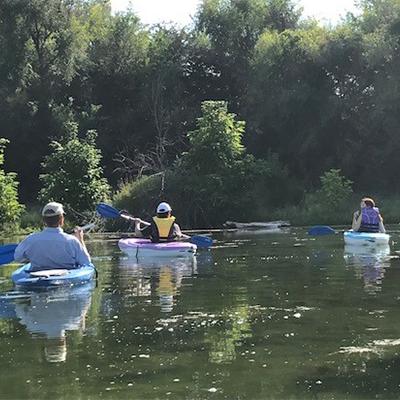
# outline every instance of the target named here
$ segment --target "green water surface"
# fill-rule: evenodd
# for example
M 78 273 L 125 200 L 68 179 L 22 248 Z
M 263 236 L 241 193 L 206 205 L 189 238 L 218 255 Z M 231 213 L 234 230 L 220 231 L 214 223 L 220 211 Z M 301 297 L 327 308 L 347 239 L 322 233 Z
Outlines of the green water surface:
M 357 250 L 345 248 L 341 235 L 310 238 L 304 229 L 292 228 L 281 232 L 215 235 L 216 245 L 209 251 L 202 251 L 193 261 L 168 259 L 162 261 L 129 259 L 118 250 L 116 238 L 93 236 L 88 244 L 99 272 L 98 284 L 64 290 L 30 293 L 15 290 L 8 279 L 15 266 L 3 267 L 0 271 L 0 399 L 378 399 L 400 399 L 400 263 L 396 254 L 398 234 L 393 233 L 391 249 L 367 249 Z

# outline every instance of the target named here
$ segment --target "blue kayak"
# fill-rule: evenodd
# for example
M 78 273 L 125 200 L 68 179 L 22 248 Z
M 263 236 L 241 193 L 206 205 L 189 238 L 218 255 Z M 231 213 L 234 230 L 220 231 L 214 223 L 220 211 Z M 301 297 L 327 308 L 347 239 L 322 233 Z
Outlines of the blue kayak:
M 26 264 L 12 273 L 11 278 L 14 284 L 19 287 L 28 288 L 42 288 L 79 285 L 91 281 L 96 275 L 96 270 L 93 264 L 84 265 L 74 269 L 55 269 L 29 272 L 30 264 Z

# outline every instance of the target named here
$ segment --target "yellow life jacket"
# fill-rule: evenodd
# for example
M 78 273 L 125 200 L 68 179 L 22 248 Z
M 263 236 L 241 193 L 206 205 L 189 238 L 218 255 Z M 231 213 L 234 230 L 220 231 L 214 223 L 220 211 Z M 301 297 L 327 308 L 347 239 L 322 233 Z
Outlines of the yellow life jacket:
M 163 218 L 153 217 L 153 221 L 158 233 L 158 238 L 161 240 L 172 240 L 173 238 L 173 228 L 175 220 L 175 217 L 172 216 L 168 218 Z

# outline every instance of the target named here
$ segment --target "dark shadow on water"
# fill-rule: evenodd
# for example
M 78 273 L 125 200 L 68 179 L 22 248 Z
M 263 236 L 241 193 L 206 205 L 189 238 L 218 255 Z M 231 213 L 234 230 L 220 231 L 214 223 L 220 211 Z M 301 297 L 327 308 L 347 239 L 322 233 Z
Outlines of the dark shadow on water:
M 387 357 L 380 355 L 367 359 L 367 357 L 359 355 L 347 355 L 345 359 L 329 365 L 321 366 L 308 375 L 306 374 L 300 374 L 296 380 L 299 384 L 297 386 L 299 392 L 299 398 L 332 399 L 344 399 L 348 398 L 369 399 L 399 399 L 400 377 L 400 356 L 395 354 Z

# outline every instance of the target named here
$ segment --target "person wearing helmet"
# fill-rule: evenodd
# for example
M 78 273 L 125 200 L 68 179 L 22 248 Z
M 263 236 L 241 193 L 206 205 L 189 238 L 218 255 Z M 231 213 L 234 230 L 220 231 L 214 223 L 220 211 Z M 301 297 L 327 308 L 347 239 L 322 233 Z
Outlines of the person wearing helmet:
M 90 263 L 91 259 L 83 239 L 83 231 L 76 227 L 74 235 L 66 234 L 63 230 L 65 212 L 62 204 L 55 202 L 50 202 L 43 207 L 42 215 L 45 228 L 40 232 L 33 233 L 24 239 L 16 248 L 14 257 L 16 261 L 21 262 L 29 261 L 31 265 L 30 271 L 46 270 L 51 269 L 72 269 L 77 268 L 81 265 L 85 265 Z
M 378 208 L 375 207 L 375 203 L 373 199 L 369 198 L 363 198 L 360 204 L 361 210 L 355 212 L 353 216 L 352 230 L 359 232 L 379 232 L 386 233 L 385 228 L 383 224 L 383 219 Z
M 179 239 L 185 238 L 185 235 L 183 235 L 179 226 L 175 221 L 175 217 L 172 214 L 172 208 L 167 202 L 161 202 L 156 209 L 156 216 L 153 217 L 151 222 L 146 222 L 139 219 L 135 219 L 135 232 L 136 236 L 142 236 L 140 237 L 150 238 L 152 242 L 156 243 L 161 242 L 173 241 Z M 139 227 L 142 224 L 146 226 L 143 228 Z

